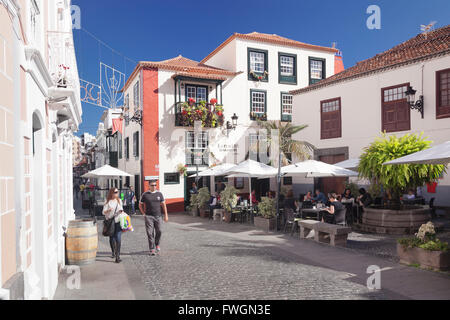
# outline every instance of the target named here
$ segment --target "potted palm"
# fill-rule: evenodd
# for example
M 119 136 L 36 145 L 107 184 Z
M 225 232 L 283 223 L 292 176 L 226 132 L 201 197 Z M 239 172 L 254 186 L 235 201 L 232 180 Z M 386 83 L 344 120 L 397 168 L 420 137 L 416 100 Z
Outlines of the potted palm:
M 436 233 L 432 222 L 428 222 L 427 224 L 423 224 L 413 238 L 406 238 L 398 239 L 397 248 L 397 252 L 401 263 L 411 265 L 417 264 L 424 268 L 427 268 L 435 270 L 444 271 L 450 270 L 450 253 L 448 249 L 448 243 L 440 241 L 436 236 Z
M 224 218 L 225 222 L 231 222 L 232 213 L 232 209 L 236 207 L 238 199 L 237 195 L 238 191 L 237 189 L 232 186 L 227 186 L 220 194 L 220 203 L 225 211 L 224 214 Z
M 267 232 L 275 229 L 276 205 L 275 199 L 270 198 L 266 197 L 262 197 L 260 202 L 258 204 L 258 208 L 259 216 L 255 216 L 254 221 L 255 226 L 259 229 L 261 229 Z
M 194 216 L 194 217 L 199 215 L 198 195 L 199 194 L 191 194 L 190 199 L 190 205 L 188 208 L 190 211 L 192 216 Z
M 201 217 L 208 217 L 207 213 L 206 215 L 206 210 L 210 197 L 210 193 L 208 188 L 206 187 L 204 187 L 200 189 L 197 195 L 197 202 Z
M 421 225 L 426 223 L 431 219 L 429 206 L 409 205 L 401 205 L 400 196 L 409 189 L 413 189 L 435 180 L 445 171 L 445 167 L 441 165 L 415 164 L 389 165 L 382 165 L 384 163 L 428 148 L 431 142 L 422 138 L 422 134 L 407 134 L 399 138 L 384 134 L 368 147 L 361 156 L 358 168 L 360 178 L 366 179 L 372 183 L 382 187 L 389 196 L 384 205 L 373 205 L 363 209 L 361 230 L 369 232 L 395 234 L 411 234 L 417 231 Z M 374 190 L 377 194 L 381 190 Z

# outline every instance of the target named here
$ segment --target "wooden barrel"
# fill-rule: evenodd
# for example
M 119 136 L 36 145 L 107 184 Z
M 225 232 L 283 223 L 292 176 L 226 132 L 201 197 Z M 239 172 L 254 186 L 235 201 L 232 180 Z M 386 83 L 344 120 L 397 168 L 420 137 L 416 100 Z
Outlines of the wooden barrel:
M 98 240 L 97 227 L 92 220 L 71 220 L 69 223 L 66 235 L 66 254 L 68 265 L 87 265 L 95 262 L 98 245 Z

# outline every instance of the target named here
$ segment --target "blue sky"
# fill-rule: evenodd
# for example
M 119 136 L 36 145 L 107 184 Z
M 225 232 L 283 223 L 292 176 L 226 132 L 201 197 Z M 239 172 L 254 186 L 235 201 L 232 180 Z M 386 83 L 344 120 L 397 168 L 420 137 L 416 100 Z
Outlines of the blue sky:
M 180 54 L 188 58 L 199 61 L 235 32 L 246 33 L 255 31 L 279 35 L 296 40 L 317 45 L 330 46 L 334 41 L 343 53 L 345 68 L 352 66 L 357 62 L 371 57 L 396 45 L 420 33 L 420 24 L 427 24 L 431 21 L 437 21 L 436 27 L 441 27 L 450 23 L 450 1 L 444 0 L 413 1 L 401 0 L 368 1 L 364 0 L 317 0 L 313 1 L 297 0 L 229 0 L 225 1 L 185 0 L 181 1 L 169 0 L 72 0 L 72 4 L 80 6 L 81 12 L 81 27 L 88 31 L 125 56 L 134 61 L 146 60 L 155 61 L 171 58 Z M 80 78 L 95 83 L 99 82 L 99 61 L 113 65 L 128 76 L 135 67 L 135 63 L 101 45 L 83 30 L 73 30 Z M 103 109 L 83 103 L 83 121 L 77 135 L 87 132 L 95 134 Z M 381 30 L 369 30 L 366 26 L 366 21 L 369 16 L 366 12 L 367 6 L 374 4 L 381 8 Z

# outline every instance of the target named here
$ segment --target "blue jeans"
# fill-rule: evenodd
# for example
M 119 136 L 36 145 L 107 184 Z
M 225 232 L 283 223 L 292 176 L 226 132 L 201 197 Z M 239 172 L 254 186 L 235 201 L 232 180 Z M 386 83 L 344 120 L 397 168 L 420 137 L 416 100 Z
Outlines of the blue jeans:
M 120 256 L 121 238 L 122 230 L 120 224 L 121 223 L 115 223 L 115 230 L 113 235 L 112 237 L 111 235 L 109 239 L 111 248 L 113 255 L 115 252 L 114 247 L 116 244 L 118 256 L 119 254 Z

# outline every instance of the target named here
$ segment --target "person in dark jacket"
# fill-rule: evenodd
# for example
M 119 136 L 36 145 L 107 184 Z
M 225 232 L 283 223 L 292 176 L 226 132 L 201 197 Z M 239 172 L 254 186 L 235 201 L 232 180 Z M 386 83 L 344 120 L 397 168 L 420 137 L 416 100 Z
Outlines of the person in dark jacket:
M 371 196 L 364 188 L 360 188 L 359 191 L 360 194 L 357 199 L 357 203 L 362 206 L 365 207 L 366 207 L 372 204 L 373 200 Z

